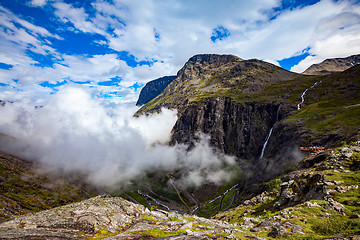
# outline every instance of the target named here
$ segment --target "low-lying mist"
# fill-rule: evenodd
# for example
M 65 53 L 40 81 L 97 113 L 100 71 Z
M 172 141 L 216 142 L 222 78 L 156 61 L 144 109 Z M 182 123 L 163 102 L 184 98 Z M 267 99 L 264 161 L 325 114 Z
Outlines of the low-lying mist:
M 112 187 L 126 186 L 130 181 L 142 176 L 148 171 L 161 171 L 165 173 L 174 169 L 181 169 L 181 179 L 185 184 L 197 186 L 208 182 L 218 184 L 228 180 L 233 177 L 227 169 L 236 163 L 234 158 L 217 152 L 209 146 L 209 140 L 207 136 L 201 134 L 200 141 L 188 152 L 188 146 L 178 144 L 171 146 L 165 144 L 171 139 L 171 130 L 177 119 L 177 111 L 162 109 L 161 113 L 150 116 L 132 117 L 137 108 L 122 105 L 107 104 L 91 96 L 86 90 L 79 88 L 65 88 L 54 95 L 46 105 L 35 108 L 31 102 L 22 102 L 8 103 L 0 108 L 0 132 L 11 137 L 1 137 L 0 150 L 30 160 L 35 161 L 50 170 L 56 170 L 68 172 L 79 172 L 86 176 L 86 181 L 97 186 Z

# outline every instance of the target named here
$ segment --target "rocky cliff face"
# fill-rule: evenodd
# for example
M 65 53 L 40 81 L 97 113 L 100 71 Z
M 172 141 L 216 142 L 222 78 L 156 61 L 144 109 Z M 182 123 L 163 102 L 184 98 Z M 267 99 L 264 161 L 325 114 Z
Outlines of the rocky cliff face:
M 326 146 L 338 143 L 342 140 L 349 139 L 350 135 L 357 135 L 359 127 L 348 127 L 344 118 L 346 117 L 355 124 L 358 120 L 352 118 L 348 111 L 358 111 L 360 99 L 356 93 L 360 86 L 360 80 L 357 74 L 359 68 L 355 66 L 347 71 L 334 76 L 312 77 L 292 73 L 271 64 L 256 60 L 244 60 L 231 55 L 206 54 L 193 56 L 179 71 L 175 80 L 158 96 L 139 110 L 138 114 L 156 112 L 162 107 L 178 109 L 179 118 L 173 129 L 172 143 L 185 143 L 190 144 L 197 140 L 199 132 L 211 135 L 211 144 L 218 149 L 228 154 L 233 155 L 246 162 L 252 172 L 260 173 L 252 177 L 254 181 L 260 181 L 279 173 L 300 160 L 299 147 L 313 144 Z M 300 110 L 297 106 L 303 100 Z
M 235 155 L 241 159 L 255 159 L 260 156 L 262 145 L 258 141 L 265 140 L 267 135 L 276 122 L 282 118 L 284 113 L 281 110 L 280 104 L 274 103 L 257 104 L 253 102 L 245 103 L 238 103 L 227 97 L 209 97 L 200 104 L 191 104 L 186 108 L 173 128 L 173 141 L 180 142 L 191 142 L 197 136 L 193 133 L 201 132 L 212 136 L 211 143 L 219 149 L 228 154 Z
M 326 75 L 331 73 L 340 72 L 344 71 L 358 64 L 360 64 L 360 54 L 356 55 L 353 55 L 349 57 L 343 58 L 339 58 L 327 59 L 322 62 L 318 64 L 314 64 L 304 71 L 303 74 L 312 75 Z
M 160 94 L 176 77 L 177 76 L 166 76 L 154 80 L 147 83 L 142 89 L 139 96 L 136 106 L 140 106 L 145 104 L 147 103 Z

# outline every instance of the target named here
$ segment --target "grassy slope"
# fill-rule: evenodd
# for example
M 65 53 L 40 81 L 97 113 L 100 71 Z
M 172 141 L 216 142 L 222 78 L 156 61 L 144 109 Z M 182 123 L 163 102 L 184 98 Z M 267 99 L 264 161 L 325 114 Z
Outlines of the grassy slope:
M 82 192 L 79 186 L 76 186 L 59 177 L 51 177 L 38 172 L 39 169 L 35 170 L 34 165 L 30 163 L 2 153 L 0 153 L 0 221 L 17 216 L 22 214 L 29 213 L 52 208 L 73 202 L 84 200 L 85 196 Z

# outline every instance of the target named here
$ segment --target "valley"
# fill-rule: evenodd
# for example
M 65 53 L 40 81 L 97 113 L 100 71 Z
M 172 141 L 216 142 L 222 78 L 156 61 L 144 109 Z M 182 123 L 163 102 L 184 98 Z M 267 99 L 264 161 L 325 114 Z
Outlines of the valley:
M 93 186 L 75 172 L 68 176 L 66 172 L 54 174 L 40 171 L 41 167 L 7 154 L 1 154 L 1 220 L 10 219 L 0 223 L 0 237 L 4 239 L 17 239 L 31 237 L 35 239 L 59 238 L 74 239 L 153 239 L 157 238 L 170 239 L 321 239 L 337 236 L 341 239 L 356 239 L 360 233 L 359 176 L 360 146 L 360 64 L 354 64 L 341 71 L 316 75 L 306 75 L 290 72 L 272 64 L 255 59 L 245 60 L 232 55 L 200 54 L 190 58 L 175 76 L 159 79 L 146 86 L 139 105 L 144 104 L 135 114 L 135 118 L 148 115 L 155 115 L 165 108 L 177 111 L 177 120 L 171 131 L 170 141 L 166 146 L 186 148 L 187 154 L 181 155 L 185 160 L 179 158 L 179 165 L 168 169 L 149 168 L 140 176 L 129 179 L 127 184 L 109 188 L 105 186 Z M 327 150 L 317 153 L 299 151 L 303 146 L 324 146 Z M 184 162 L 199 170 L 196 175 L 189 175 L 189 169 L 183 167 Z M 192 154 L 209 161 L 191 163 Z M 189 177 L 207 179 L 199 184 L 187 181 Z M 210 151 L 211 156 L 203 154 Z M 1 139 L 10 139 L 4 135 Z

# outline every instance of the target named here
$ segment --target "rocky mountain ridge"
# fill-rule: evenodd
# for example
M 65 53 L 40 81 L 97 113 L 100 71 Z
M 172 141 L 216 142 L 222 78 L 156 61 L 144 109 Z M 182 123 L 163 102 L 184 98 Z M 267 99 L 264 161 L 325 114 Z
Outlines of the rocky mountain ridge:
M 177 108 L 179 112 L 186 108 L 186 106 L 192 102 L 197 102 L 208 97 L 229 96 L 250 95 L 259 94 L 267 86 L 278 82 L 291 80 L 297 77 L 298 74 L 290 72 L 271 64 L 254 59 L 248 60 L 244 60 L 232 55 L 201 54 L 191 57 L 185 64 L 183 68 L 178 71 L 176 79 L 166 87 L 164 91 L 154 99 L 144 106 L 138 111 L 137 115 L 147 112 L 154 112 L 158 110 L 162 107 L 173 108 Z
M 344 71 L 358 64 L 360 64 L 360 54 L 356 54 L 358 55 L 354 55 L 344 58 L 337 58 L 327 59 L 322 62 L 318 64 L 314 64 L 312 65 L 303 72 L 303 74 L 310 75 L 325 75 L 333 73 L 340 72 Z
M 160 94 L 176 77 L 177 76 L 166 76 L 151 81 L 146 84 L 141 90 L 136 106 L 140 106 L 145 104 L 147 103 Z

